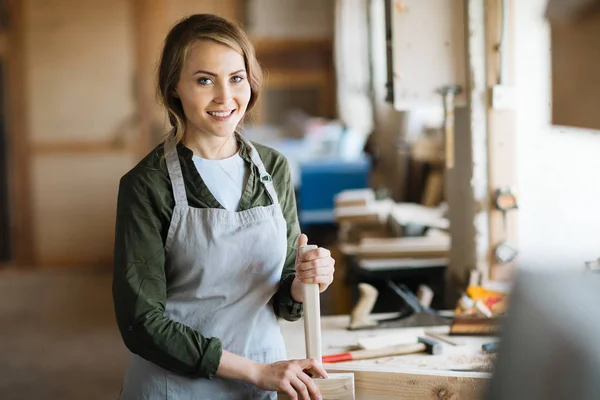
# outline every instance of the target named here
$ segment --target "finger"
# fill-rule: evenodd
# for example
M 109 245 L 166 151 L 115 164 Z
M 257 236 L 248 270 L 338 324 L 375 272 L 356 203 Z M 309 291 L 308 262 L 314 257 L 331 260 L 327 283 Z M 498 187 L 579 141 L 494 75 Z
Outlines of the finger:
M 287 382 L 280 384 L 280 390 L 281 392 L 286 394 L 290 399 L 291 400 L 297 400 L 298 398 L 297 393 L 293 386 L 288 382 Z
M 302 275 L 310 276 L 322 274 L 328 274 L 332 270 L 335 263 L 333 259 L 329 257 L 329 258 L 318 259 L 306 262 L 300 262 L 297 266 L 296 271 Z
M 317 273 L 305 273 L 296 275 L 299 280 L 303 283 L 322 283 L 329 282 L 333 279 L 334 271 L 328 268 L 323 271 L 317 271 Z
M 310 360 L 306 360 L 309 362 L 310 368 L 313 372 L 315 372 L 321 377 L 327 380 L 328 376 L 328 375 L 326 371 L 318 360 L 314 359 L 308 359 Z
M 310 251 L 304 254 L 302 259 L 305 261 L 310 261 L 316 259 L 323 258 L 327 258 L 331 256 L 331 252 L 327 249 L 319 247 L 319 248 Z
M 298 249 L 302 247 L 307 245 L 308 243 L 308 239 L 306 235 L 305 234 L 301 234 L 298 239 Z
M 320 392 L 317 386 L 313 380 L 307 374 L 303 373 L 299 375 L 299 379 L 304 383 L 307 388 L 308 391 L 311 399 L 320 399 Z
M 298 399 L 305 400 L 311 400 L 310 397 L 307 386 L 299 376 L 297 376 L 292 379 L 290 379 L 290 382 L 293 387 L 298 395 Z M 301 371 L 299 375 L 305 375 L 306 377 L 306 374 L 302 372 Z

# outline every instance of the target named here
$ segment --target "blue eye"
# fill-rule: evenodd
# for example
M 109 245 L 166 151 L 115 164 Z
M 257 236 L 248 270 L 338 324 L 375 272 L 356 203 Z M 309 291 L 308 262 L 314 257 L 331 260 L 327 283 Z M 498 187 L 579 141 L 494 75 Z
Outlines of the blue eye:
M 207 85 L 212 84 L 212 80 L 209 78 L 201 78 L 197 80 L 200 85 Z
M 232 82 L 237 83 L 238 83 L 244 80 L 245 79 L 241 76 L 233 76 L 231 79 Z

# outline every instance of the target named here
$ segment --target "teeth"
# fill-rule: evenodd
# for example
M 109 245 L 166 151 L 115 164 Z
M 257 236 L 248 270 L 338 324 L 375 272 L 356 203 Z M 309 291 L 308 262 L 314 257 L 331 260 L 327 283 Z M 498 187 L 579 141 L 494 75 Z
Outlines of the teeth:
M 209 112 L 211 111 L 207 112 L 211 115 L 218 117 L 226 117 L 230 115 L 231 113 L 231 111 L 225 112 Z

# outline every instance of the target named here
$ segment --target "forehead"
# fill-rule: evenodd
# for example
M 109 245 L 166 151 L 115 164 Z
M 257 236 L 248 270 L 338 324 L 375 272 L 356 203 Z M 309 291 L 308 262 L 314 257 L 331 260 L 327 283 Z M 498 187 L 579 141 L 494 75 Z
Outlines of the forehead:
M 217 73 L 224 73 L 236 71 L 241 69 L 245 69 L 245 64 L 243 55 L 239 52 L 230 47 L 211 40 L 199 40 L 190 47 L 183 66 L 183 70 L 193 73 L 200 69 Z

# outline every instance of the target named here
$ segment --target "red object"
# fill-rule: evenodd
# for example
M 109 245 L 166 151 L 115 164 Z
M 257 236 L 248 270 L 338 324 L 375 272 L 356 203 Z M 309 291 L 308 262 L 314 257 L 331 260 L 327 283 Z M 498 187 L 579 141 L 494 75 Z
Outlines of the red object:
M 322 362 L 325 363 L 332 363 L 345 361 L 349 361 L 353 360 L 353 358 L 352 353 L 348 352 L 344 353 L 343 353 L 328 355 L 326 355 L 322 357 Z

